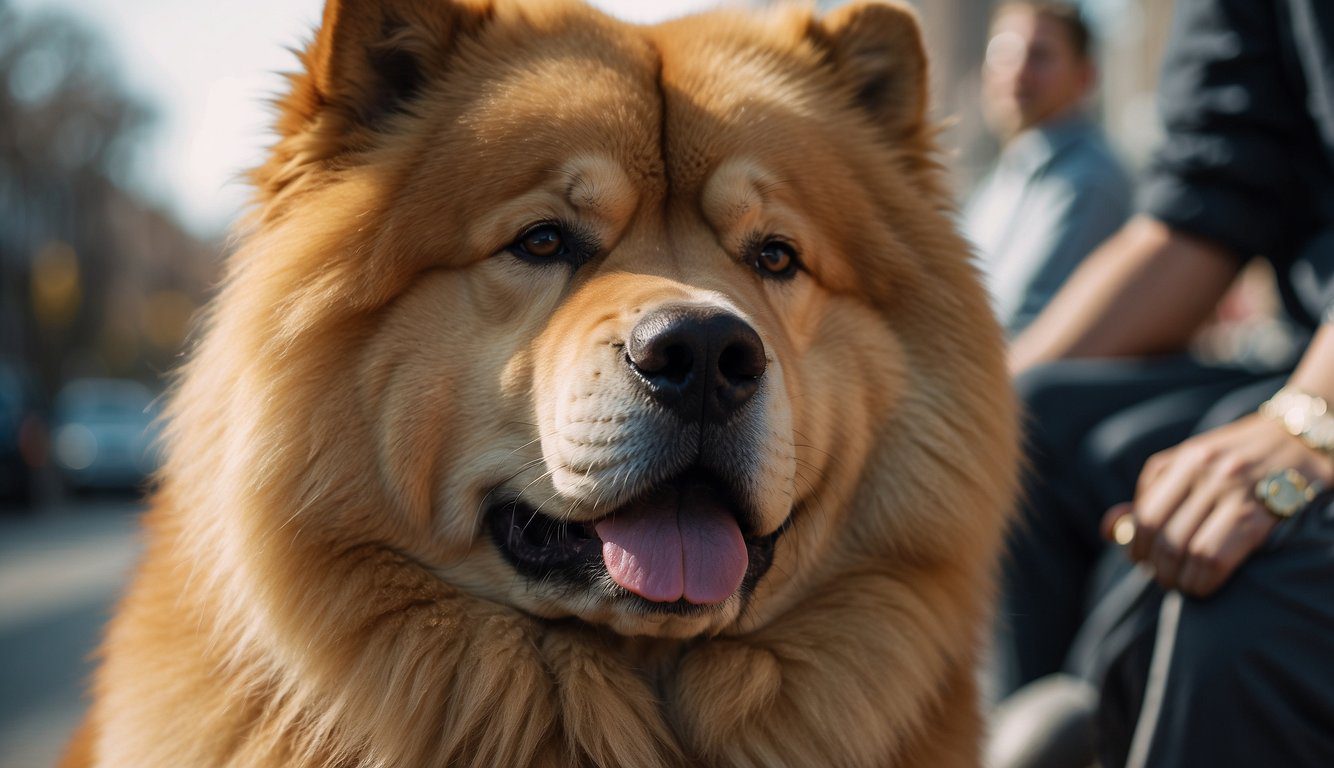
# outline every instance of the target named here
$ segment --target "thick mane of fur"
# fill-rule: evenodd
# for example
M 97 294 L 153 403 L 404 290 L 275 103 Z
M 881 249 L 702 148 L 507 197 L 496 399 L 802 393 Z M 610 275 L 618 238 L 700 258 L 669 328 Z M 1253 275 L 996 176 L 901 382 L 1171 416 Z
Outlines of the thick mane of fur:
M 832 200 L 826 215 L 889 216 L 890 257 L 863 265 L 852 289 L 873 294 L 811 336 L 858 338 L 853 316 L 893 332 L 846 363 L 869 381 L 842 401 L 811 401 L 803 441 L 831 447 L 797 469 L 803 501 L 778 552 L 783 589 L 761 587 L 759 606 L 717 636 L 684 640 L 625 636 L 573 618 L 542 618 L 453 583 L 420 553 L 444 523 L 423 512 L 444 483 L 404 486 L 377 456 L 377 400 L 389 374 L 364 361 L 373 330 L 426 269 L 385 244 L 399 235 L 384 231 L 413 171 L 413 150 L 396 150 L 391 131 L 428 119 L 410 109 L 374 126 L 358 124 L 357 89 L 338 91 L 320 70 L 334 55 L 329 31 L 316 39 L 280 108 L 278 145 L 255 175 L 258 209 L 171 399 L 167 461 L 145 522 L 149 548 L 108 633 L 92 711 L 66 766 L 206 766 L 804 766 L 973 766 L 980 729 L 973 678 L 1003 523 L 1015 485 L 1015 426 L 999 336 L 962 241 L 944 218 L 949 206 L 923 104 L 903 99 L 926 88 L 921 45 L 906 11 L 892 5 L 818 21 L 808 11 L 786 10 L 763 22 L 724 16 L 639 30 L 565 3 L 536 8 L 386 1 L 395 22 L 426 22 L 452 46 L 474 46 L 485 25 L 540 29 L 566 17 L 623 54 L 691 94 L 690 58 L 707 71 L 710 53 L 763 38 L 799 52 L 850 100 L 863 100 L 875 119 L 851 109 L 840 120 L 848 146 L 838 148 L 866 200 Z M 906 71 L 876 69 L 884 29 L 893 57 L 909 50 Z M 427 78 L 475 54 L 432 53 Z M 429 464 L 441 445 L 391 445 Z M 885 77 L 910 83 L 882 98 L 869 90 Z M 843 412 L 865 415 L 868 424 L 835 434 Z M 418 51 L 412 33 L 394 28 L 399 44 Z M 446 439 L 473 451 L 468 430 Z M 688 168 L 674 173 L 672 185 L 691 184 Z

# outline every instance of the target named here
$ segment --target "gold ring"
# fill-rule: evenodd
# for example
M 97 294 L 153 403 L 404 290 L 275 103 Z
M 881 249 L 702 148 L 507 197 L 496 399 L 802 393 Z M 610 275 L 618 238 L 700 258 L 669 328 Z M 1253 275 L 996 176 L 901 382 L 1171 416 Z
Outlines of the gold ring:
M 1113 523 L 1112 532 L 1112 536 L 1115 543 L 1122 547 L 1127 547 L 1133 542 L 1136 531 L 1136 527 L 1133 514 L 1127 513 L 1119 518 Z
M 1272 514 L 1281 519 L 1293 517 L 1313 501 L 1320 491 L 1319 484 L 1311 482 L 1296 469 L 1290 468 L 1269 474 L 1258 483 L 1255 489 L 1255 498 L 1265 506 Z

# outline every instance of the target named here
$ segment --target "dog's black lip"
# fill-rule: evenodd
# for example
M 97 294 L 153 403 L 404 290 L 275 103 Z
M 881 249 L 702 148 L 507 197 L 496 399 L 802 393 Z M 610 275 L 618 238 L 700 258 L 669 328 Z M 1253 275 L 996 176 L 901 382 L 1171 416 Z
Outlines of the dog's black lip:
M 577 522 L 561 521 L 525 503 L 514 493 L 490 507 L 487 512 L 487 523 L 493 543 L 511 566 L 531 580 L 582 588 L 598 585 L 639 612 L 693 615 L 713 610 L 711 606 L 692 605 L 684 601 L 677 603 L 658 603 L 644 599 L 609 582 L 601 554 L 602 543 L 595 533 L 595 521 Z M 770 566 L 775 545 L 791 524 L 792 514 L 773 532 L 757 536 L 745 507 L 737 501 L 739 495 L 714 474 L 698 468 L 692 468 L 654 486 L 618 509 L 623 508 L 667 486 L 707 485 L 725 498 L 735 515 L 747 548 L 748 565 L 741 589 L 743 596 L 749 594 Z

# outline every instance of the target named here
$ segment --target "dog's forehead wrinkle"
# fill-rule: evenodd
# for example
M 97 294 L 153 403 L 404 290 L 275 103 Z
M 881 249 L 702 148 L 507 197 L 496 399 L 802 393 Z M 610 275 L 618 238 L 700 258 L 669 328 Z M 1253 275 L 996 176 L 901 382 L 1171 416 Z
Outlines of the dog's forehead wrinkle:
M 667 88 L 664 79 L 665 66 L 662 52 L 657 41 L 649 36 L 644 36 L 652 53 L 654 70 L 653 83 L 655 88 L 659 114 L 658 139 L 659 162 L 662 174 L 662 219 L 666 220 L 672 203 L 674 186 L 671 162 L 668 156 L 669 148 L 668 138 L 669 121 Z

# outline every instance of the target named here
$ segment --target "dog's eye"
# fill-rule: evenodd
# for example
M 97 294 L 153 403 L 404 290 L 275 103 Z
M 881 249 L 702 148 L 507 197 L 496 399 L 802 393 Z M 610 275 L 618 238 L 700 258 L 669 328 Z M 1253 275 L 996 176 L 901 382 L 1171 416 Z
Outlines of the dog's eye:
M 514 246 L 521 256 L 540 261 L 551 260 L 561 257 L 565 251 L 565 236 L 560 226 L 549 223 L 543 223 L 532 227 L 526 230 Z
M 781 278 L 791 277 L 796 272 L 799 262 L 795 249 L 788 243 L 778 240 L 768 240 L 763 243 L 756 254 L 754 266 L 758 271 L 767 276 Z

